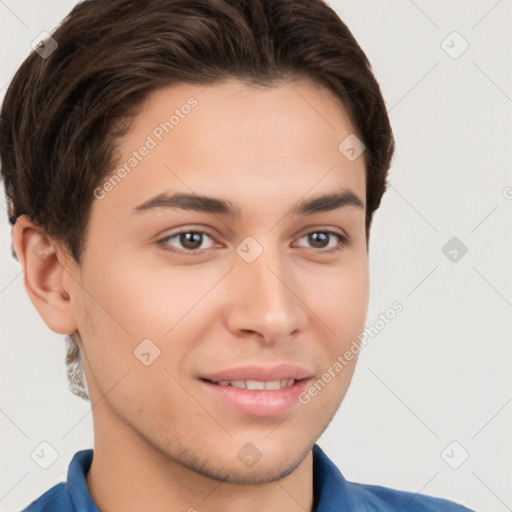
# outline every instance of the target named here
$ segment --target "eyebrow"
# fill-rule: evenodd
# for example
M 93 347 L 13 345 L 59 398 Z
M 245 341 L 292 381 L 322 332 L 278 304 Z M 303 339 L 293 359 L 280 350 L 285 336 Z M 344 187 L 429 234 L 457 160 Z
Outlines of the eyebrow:
M 241 218 L 241 209 L 233 205 L 230 201 L 218 198 L 185 193 L 177 193 L 170 195 L 164 192 L 153 197 L 133 209 L 133 214 L 143 213 L 151 210 L 164 208 L 190 210 L 194 211 L 228 216 L 234 218 Z M 306 216 L 318 213 L 331 211 L 343 207 L 352 206 L 364 210 L 364 204 L 356 194 L 346 188 L 339 191 L 314 197 L 297 202 L 292 208 L 292 213 L 301 216 Z

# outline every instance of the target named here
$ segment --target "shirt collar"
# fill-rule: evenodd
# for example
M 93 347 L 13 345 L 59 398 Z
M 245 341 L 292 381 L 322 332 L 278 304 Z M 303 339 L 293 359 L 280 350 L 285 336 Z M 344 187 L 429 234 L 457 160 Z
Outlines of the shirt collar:
M 351 492 L 351 484 L 347 482 L 337 467 L 327 456 L 316 443 L 313 447 L 313 483 L 314 499 L 313 512 L 351 512 L 355 510 L 361 511 L 366 510 L 364 503 L 360 501 L 355 493 Z
M 68 470 L 66 488 L 75 511 L 80 512 L 100 512 L 98 508 L 93 501 L 88 489 L 86 480 L 86 476 L 91 464 L 93 456 L 93 449 L 89 449 L 77 452 L 71 461 Z

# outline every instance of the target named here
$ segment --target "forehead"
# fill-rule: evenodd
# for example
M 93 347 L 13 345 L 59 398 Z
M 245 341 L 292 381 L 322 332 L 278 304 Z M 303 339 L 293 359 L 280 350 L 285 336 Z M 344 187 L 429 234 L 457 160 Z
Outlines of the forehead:
M 293 203 L 300 197 L 341 188 L 350 190 L 365 202 L 365 173 L 363 156 L 354 160 L 349 160 L 340 149 L 340 143 L 356 132 L 340 101 L 330 92 L 310 82 L 281 82 L 272 86 L 249 86 L 235 79 L 206 86 L 182 83 L 157 90 L 147 97 L 139 113 L 133 120 L 130 130 L 119 145 L 120 160 L 113 174 L 123 175 L 110 189 L 100 208 L 115 204 L 118 212 L 132 208 L 159 193 L 176 191 L 228 198 L 237 205 L 244 203 L 252 210 L 270 207 L 269 200 L 285 207 L 286 197 L 292 196 Z

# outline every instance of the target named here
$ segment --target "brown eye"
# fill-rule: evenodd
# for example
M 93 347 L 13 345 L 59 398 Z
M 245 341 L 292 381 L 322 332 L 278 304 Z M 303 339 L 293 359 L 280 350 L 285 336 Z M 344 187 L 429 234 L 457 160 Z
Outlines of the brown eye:
M 329 230 L 318 230 L 307 233 L 299 239 L 307 239 L 308 244 L 314 249 L 328 249 L 321 252 L 330 252 L 339 250 L 349 242 L 348 238 L 336 232 Z
M 210 247 L 201 247 L 204 242 L 206 237 L 213 239 L 209 234 L 201 231 L 184 230 L 165 237 L 159 241 L 163 249 L 166 250 L 177 253 L 181 253 L 187 255 L 193 255 L 204 251 Z M 173 239 L 178 245 L 177 249 L 172 247 L 176 247 L 169 243 L 167 243 Z

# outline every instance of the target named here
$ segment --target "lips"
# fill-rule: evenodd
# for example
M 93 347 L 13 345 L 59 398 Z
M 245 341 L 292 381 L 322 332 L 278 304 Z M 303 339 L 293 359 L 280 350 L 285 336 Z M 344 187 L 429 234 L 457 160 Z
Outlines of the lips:
M 305 367 L 287 364 L 266 367 L 254 365 L 228 369 L 199 376 L 202 390 L 213 399 L 216 407 L 227 408 L 247 416 L 260 417 L 277 417 L 298 406 L 298 396 L 312 380 L 313 372 Z
M 290 386 L 282 388 L 270 390 L 264 389 L 247 389 L 239 388 L 230 385 L 224 386 L 205 379 L 200 379 L 201 388 L 206 395 L 213 399 L 213 407 L 219 411 L 226 410 L 231 410 L 246 416 L 259 417 L 278 417 L 283 414 L 288 413 L 293 407 L 300 407 L 299 396 L 313 380 L 307 378 L 296 381 Z

